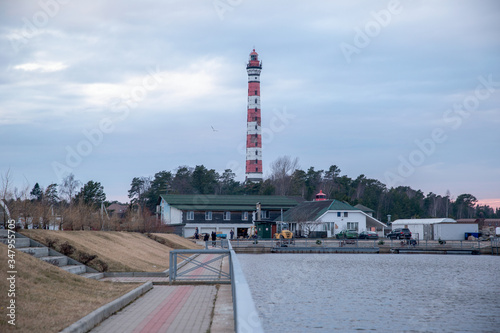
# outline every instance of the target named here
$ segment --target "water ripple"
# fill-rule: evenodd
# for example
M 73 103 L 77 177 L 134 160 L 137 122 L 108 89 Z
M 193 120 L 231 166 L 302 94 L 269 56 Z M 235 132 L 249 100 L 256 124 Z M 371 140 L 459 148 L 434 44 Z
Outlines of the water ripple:
M 239 254 L 239 258 L 265 329 L 270 332 L 280 331 L 295 332 L 355 332 L 360 331 L 383 332 L 500 332 L 500 257 L 486 256 L 342 254 L 279 254 L 249 255 Z

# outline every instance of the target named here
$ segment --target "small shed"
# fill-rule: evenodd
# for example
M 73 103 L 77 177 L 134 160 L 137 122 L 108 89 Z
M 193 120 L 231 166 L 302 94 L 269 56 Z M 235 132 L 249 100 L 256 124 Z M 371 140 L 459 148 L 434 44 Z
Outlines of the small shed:
M 255 221 L 255 225 L 257 232 L 259 238 L 265 239 L 269 239 L 273 238 L 274 234 L 275 232 L 276 234 L 276 222 L 272 221 Z

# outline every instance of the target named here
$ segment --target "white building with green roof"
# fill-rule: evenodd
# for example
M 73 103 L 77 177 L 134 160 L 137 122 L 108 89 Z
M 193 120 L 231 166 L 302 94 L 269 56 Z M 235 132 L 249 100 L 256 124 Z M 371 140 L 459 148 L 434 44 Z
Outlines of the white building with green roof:
M 383 230 L 387 225 L 368 214 L 359 208 L 354 207 L 345 202 L 337 200 L 324 200 L 322 201 L 310 201 L 304 202 L 288 210 L 283 217 L 284 222 L 289 223 L 290 229 L 297 235 L 302 235 L 306 236 L 310 233 L 316 231 L 321 231 L 326 232 L 327 237 L 333 237 L 342 230 L 355 230 L 359 232 L 367 230 L 376 231 L 383 238 Z
M 302 198 L 296 197 L 261 195 L 161 195 L 158 201 L 158 209 L 162 223 L 169 226 L 176 226 L 182 229 L 182 237 L 192 237 L 197 227 L 200 234 L 207 233 L 214 231 L 229 235 L 232 229 L 235 237 L 243 237 L 247 235 L 248 229 L 254 225 L 254 221 L 272 221 L 280 217 L 282 213 L 302 202 Z M 257 204 L 260 204 L 260 216 L 258 216 Z

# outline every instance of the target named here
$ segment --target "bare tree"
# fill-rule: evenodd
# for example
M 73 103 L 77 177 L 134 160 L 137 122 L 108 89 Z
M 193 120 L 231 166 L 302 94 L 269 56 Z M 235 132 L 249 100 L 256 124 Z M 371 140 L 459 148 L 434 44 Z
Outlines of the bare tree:
M 297 224 L 297 228 L 302 235 L 309 235 L 313 231 L 319 231 L 320 227 L 325 223 L 316 220 L 316 211 L 310 211 L 306 209 L 298 210 L 300 209 L 293 209 L 290 213 L 289 223 L 290 222 Z
M 72 200 L 75 194 L 76 194 L 76 190 L 81 186 L 81 182 L 78 180 L 76 180 L 74 174 L 71 173 L 62 180 L 62 184 L 60 184 L 60 192 L 65 195 L 66 195 L 68 202 L 71 206 Z
M 317 221 L 304 221 L 298 223 L 298 229 L 302 231 L 304 235 L 310 235 L 311 232 L 316 231 L 322 231 L 320 227 L 323 226 L 323 222 Z
M 0 199 L 2 199 L 6 201 L 10 199 L 12 195 L 11 189 L 12 177 L 9 168 L 5 173 L 0 175 Z
M 290 194 L 291 189 L 291 185 L 292 175 L 295 170 L 299 168 L 298 157 L 292 160 L 290 156 L 286 155 L 275 160 L 271 165 L 271 180 L 276 189 L 276 194 L 281 195 L 286 195 Z
M 30 185 L 26 182 L 22 188 L 14 188 L 13 195 L 13 199 L 11 204 L 12 208 L 12 218 L 13 218 L 20 222 L 22 228 L 27 229 L 30 222 L 33 214 L 33 203 L 29 200 L 30 194 Z
M 449 190 L 446 191 L 446 197 L 445 195 L 446 201 L 446 217 L 449 217 L 449 206 L 450 202 L 451 194 Z
M 0 222 L 6 227 L 7 221 L 11 218 L 9 210 L 7 206 L 8 200 L 10 200 L 12 195 L 11 190 L 11 185 L 12 179 L 11 181 L 10 167 L 5 173 L 0 175 L 0 211 L 2 214 L 2 219 Z

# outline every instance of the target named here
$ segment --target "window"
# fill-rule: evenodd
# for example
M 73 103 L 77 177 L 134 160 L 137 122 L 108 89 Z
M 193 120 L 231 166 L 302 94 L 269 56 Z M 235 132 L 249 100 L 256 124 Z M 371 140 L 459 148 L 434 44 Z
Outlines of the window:
M 256 79 L 258 79 L 257 75 L 255 78 Z
M 186 214 L 186 219 L 189 220 L 194 220 L 194 211 L 187 211 Z
M 258 145 L 257 141 L 255 144 L 256 148 Z
M 206 211 L 205 214 L 205 220 L 212 220 L 212 211 Z
M 341 212 L 337 212 L 337 217 L 341 217 Z
M 258 151 L 255 151 L 255 155 L 258 155 Z
M 347 225 L 347 229 L 351 230 L 355 230 L 358 231 L 358 222 L 348 222 Z
M 262 210 L 261 213 L 261 219 L 264 219 L 269 218 L 269 212 L 264 210 Z
M 258 126 L 256 124 L 255 127 L 256 131 L 258 128 Z
M 348 217 L 348 212 L 344 212 L 344 217 Z
M 257 95 L 257 90 L 255 90 L 255 95 Z
M 242 212 L 242 220 L 248 220 L 248 212 Z
M 256 165 L 258 163 L 258 159 L 256 159 L 255 161 Z
M 258 109 L 258 108 L 256 106 L 255 111 L 256 113 Z
M 230 211 L 225 211 L 224 214 L 224 220 L 228 221 L 229 220 L 231 219 L 231 215 Z
M 255 100 L 255 103 L 257 103 L 257 97 Z
M 255 172 L 258 172 L 258 167 L 256 167 L 255 170 Z

